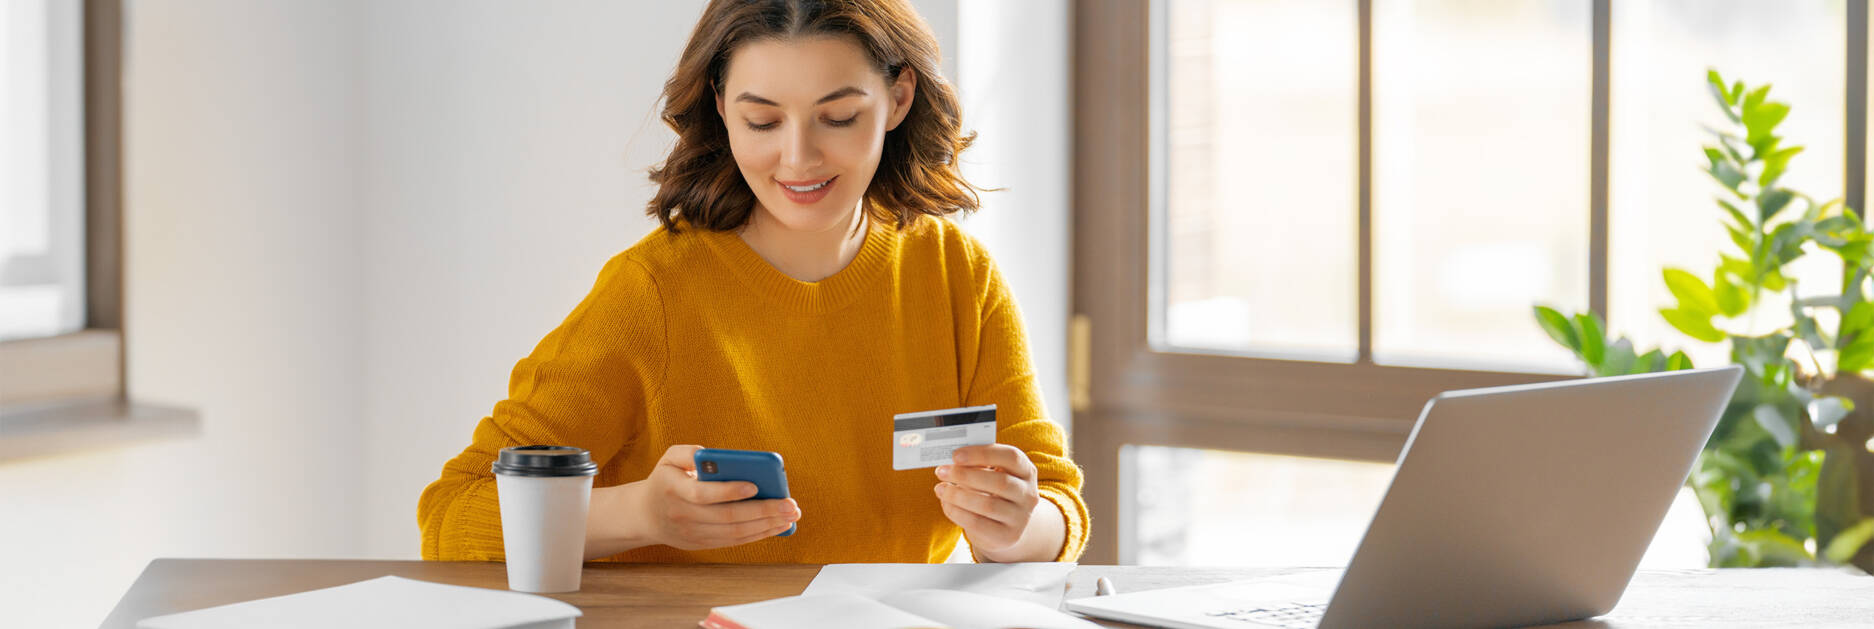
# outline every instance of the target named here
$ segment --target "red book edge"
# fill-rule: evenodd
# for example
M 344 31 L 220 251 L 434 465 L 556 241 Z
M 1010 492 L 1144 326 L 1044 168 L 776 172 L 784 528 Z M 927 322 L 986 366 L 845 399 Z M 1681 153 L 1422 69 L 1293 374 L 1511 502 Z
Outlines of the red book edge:
M 742 625 L 720 615 L 716 611 L 712 610 L 710 614 L 704 619 L 697 624 L 704 629 L 749 629 Z

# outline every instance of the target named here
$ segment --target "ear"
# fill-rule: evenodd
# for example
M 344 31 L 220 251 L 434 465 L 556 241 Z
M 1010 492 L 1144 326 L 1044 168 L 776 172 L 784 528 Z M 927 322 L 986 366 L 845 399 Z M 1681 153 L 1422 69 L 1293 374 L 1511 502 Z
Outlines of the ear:
M 887 131 L 893 130 L 902 123 L 911 108 L 917 87 L 917 76 L 915 70 L 907 64 L 889 88 L 889 93 L 893 102 L 891 114 L 888 119 Z
M 726 123 L 726 115 L 725 102 L 721 93 L 712 86 L 711 90 L 714 97 L 714 100 L 719 119 Z

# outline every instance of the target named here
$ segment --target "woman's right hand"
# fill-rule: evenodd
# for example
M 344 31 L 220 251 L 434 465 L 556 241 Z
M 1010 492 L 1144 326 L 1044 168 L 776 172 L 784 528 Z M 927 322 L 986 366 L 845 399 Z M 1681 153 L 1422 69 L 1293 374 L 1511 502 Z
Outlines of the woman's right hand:
M 694 454 L 701 446 L 679 445 L 669 447 L 649 476 L 643 480 L 595 492 L 588 527 L 587 559 L 606 556 L 645 545 L 662 544 L 684 550 L 698 550 L 734 546 L 778 535 L 800 518 L 799 506 L 793 499 L 745 500 L 757 493 L 754 484 L 746 481 L 700 481 L 694 476 Z

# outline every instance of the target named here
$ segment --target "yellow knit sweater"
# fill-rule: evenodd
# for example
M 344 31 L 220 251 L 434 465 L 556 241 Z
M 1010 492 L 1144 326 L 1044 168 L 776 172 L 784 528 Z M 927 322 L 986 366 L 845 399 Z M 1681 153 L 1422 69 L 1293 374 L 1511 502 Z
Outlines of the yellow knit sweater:
M 943 562 L 953 551 L 962 530 L 944 516 L 931 487 L 938 481 L 929 469 L 893 471 L 890 462 L 892 414 L 982 404 L 998 404 L 998 442 L 1024 449 L 1039 470 L 1041 496 L 1062 511 L 1068 530 L 1058 560 L 1076 560 L 1087 539 L 1089 518 L 1079 493 L 1082 474 L 1067 456 L 1062 429 L 1046 417 L 1016 304 L 984 247 L 948 220 L 924 218 L 904 228 L 873 226 L 854 261 L 820 283 L 798 282 L 773 268 L 734 234 L 685 226 L 675 235 L 660 228 L 604 265 L 590 294 L 512 372 L 508 397 L 478 424 L 469 447 L 443 466 L 440 478 L 426 488 L 417 504 L 425 560 L 501 560 L 503 551 L 496 487 L 489 467 L 501 447 L 530 444 L 570 445 L 588 449 L 600 467 L 594 487 L 607 487 L 644 479 L 669 445 L 777 451 L 786 461 L 790 488 L 802 511 L 797 534 L 733 547 L 688 552 L 660 545 L 627 551 L 605 560 L 641 562 Z

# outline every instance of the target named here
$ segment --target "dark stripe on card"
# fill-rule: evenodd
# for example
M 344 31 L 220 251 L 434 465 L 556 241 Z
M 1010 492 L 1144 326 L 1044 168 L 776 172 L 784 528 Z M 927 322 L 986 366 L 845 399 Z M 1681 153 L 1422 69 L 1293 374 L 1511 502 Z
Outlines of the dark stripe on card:
M 961 411 L 936 414 L 928 414 L 920 413 L 909 416 L 900 416 L 894 419 L 894 431 L 975 424 L 980 423 L 993 423 L 997 420 L 995 408 L 969 409 Z

